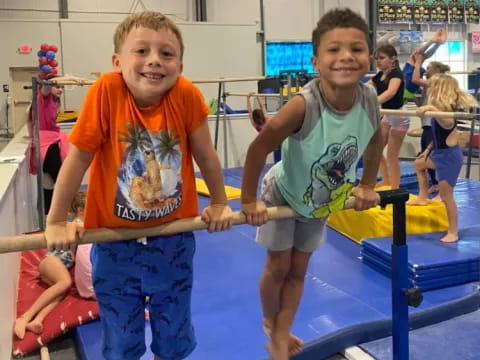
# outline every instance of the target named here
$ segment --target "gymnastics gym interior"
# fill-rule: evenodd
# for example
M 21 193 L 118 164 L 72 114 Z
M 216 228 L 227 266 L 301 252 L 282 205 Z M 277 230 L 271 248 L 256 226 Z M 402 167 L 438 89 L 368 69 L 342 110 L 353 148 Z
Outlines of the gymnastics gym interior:
M 68 135 L 80 113 L 84 96 L 99 74 L 111 71 L 112 38 L 116 25 L 129 13 L 145 10 L 159 11 L 171 17 L 179 26 L 185 40 L 184 75 L 198 86 L 210 107 L 208 123 L 222 166 L 229 203 L 233 211 L 240 212 L 240 190 L 246 151 L 257 134 L 250 122 L 246 108 L 246 94 L 258 93 L 271 116 L 303 86 L 316 75 L 309 61 L 312 54 L 311 32 L 320 17 L 334 7 L 348 7 L 362 15 L 370 26 L 372 44 L 385 39 L 397 47 L 401 67 L 415 47 L 430 38 L 439 27 L 447 30 L 448 38 L 431 59 L 447 64 L 463 90 L 478 98 L 480 47 L 479 1 L 257 0 L 24 0 L 0 2 L 0 32 L 2 36 L 0 111 L 0 249 L 2 305 L 0 309 L 0 358 L 102 360 L 101 347 L 102 331 L 96 301 L 80 298 L 74 287 L 45 319 L 42 334 L 27 333 L 22 341 L 13 336 L 13 321 L 46 289 L 38 278 L 38 265 L 46 250 L 37 246 L 33 251 L 12 242 L 24 235 L 43 231 L 42 192 L 54 185 L 46 174 L 32 175 L 29 170 L 31 141 L 25 121 L 38 75 L 45 70 L 39 61 L 42 44 L 49 46 L 57 73 L 85 78 L 80 84 L 65 84 L 57 123 Z M 464 165 L 454 190 L 459 216 L 459 241 L 451 244 L 438 241 L 448 226 L 444 203 L 430 200 L 427 206 L 413 207 L 395 203 L 387 203 L 359 213 L 349 209 L 332 214 L 328 219 L 324 244 L 312 255 L 305 280 L 304 293 L 291 331 L 304 341 L 304 350 L 292 360 L 349 359 L 440 359 L 480 359 L 480 225 L 479 110 L 474 109 L 458 119 L 458 129 L 463 135 Z M 242 223 L 225 232 L 211 234 L 203 230 L 196 231 L 192 312 L 198 345 L 188 360 L 268 360 L 257 284 L 266 259 L 265 250 L 255 243 L 256 228 Z M 411 100 L 404 105 L 410 117 L 410 129 L 400 150 L 401 170 L 400 189 L 411 196 L 418 195 L 418 181 L 412 164 L 420 149 L 420 119 L 415 115 L 416 105 Z M 209 204 L 208 190 L 197 171 L 197 191 L 201 209 Z M 152 359 L 150 324 L 146 321 L 147 352 L 141 359 Z M 272 166 L 274 157 L 270 154 L 262 175 Z M 88 176 L 84 176 L 83 187 L 88 188 Z

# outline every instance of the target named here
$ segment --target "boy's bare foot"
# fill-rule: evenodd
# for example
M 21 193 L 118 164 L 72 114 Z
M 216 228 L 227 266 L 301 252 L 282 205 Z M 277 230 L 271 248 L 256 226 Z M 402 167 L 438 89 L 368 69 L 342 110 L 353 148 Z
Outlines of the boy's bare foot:
M 294 356 L 300 354 L 303 350 L 303 342 L 301 339 L 294 335 L 290 333 L 289 335 L 288 348 L 289 354 L 290 356 Z
M 417 197 L 410 200 L 408 200 L 406 204 L 408 205 L 419 206 L 423 206 L 428 204 L 428 200 L 427 199 L 419 198 L 421 197 Z
M 36 334 L 41 334 L 43 330 L 43 326 L 42 322 L 34 320 L 33 320 L 26 325 L 26 329 Z
M 275 340 L 271 338 L 269 338 L 266 345 L 266 349 L 267 351 L 270 355 L 273 360 L 289 360 L 289 358 L 288 341 L 282 341 L 277 339 Z
M 303 342 L 301 339 L 294 335 L 290 333 L 289 335 L 288 344 L 288 351 L 290 356 L 293 356 L 298 354 L 302 352 L 303 350 Z M 272 320 L 266 319 L 268 318 L 264 318 L 263 321 L 263 329 L 266 335 L 270 338 L 271 338 L 272 334 Z
M 428 194 L 434 193 L 439 191 L 438 185 L 432 185 L 428 190 Z
M 20 317 L 16 319 L 14 325 L 14 334 L 18 337 L 16 338 L 22 339 L 24 338 L 27 324 L 27 320 L 23 317 Z
M 447 233 L 445 236 L 440 239 L 440 241 L 447 243 L 450 243 L 458 241 L 458 236 L 457 234 Z

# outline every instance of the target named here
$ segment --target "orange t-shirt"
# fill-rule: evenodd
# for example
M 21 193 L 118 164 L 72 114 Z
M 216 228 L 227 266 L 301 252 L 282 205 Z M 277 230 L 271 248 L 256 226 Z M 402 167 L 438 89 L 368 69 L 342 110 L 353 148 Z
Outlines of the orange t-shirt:
M 90 169 L 85 215 L 85 228 L 112 227 L 138 227 L 153 226 L 180 218 L 190 217 L 198 215 L 198 201 L 196 191 L 192 153 L 189 143 L 189 137 L 207 117 L 209 110 L 200 91 L 191 82 L 180 76 L 174 86 L 166 93 L 158 104 L 145 108 L 138 108 L 120 73 L 107 73 L 97 80 L 88 91 L 78 119 L 69 137 L 70 142 L 82 151 L 95 153 Z

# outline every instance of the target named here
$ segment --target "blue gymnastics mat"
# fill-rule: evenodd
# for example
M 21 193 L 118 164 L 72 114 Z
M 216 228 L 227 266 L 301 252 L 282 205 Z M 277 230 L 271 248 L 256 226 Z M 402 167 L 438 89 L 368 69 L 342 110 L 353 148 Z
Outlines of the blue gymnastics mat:
M 480 352 L 480 343 L 478 339 L 480 336 L 480 312 L 476 311 L 450 320 L 409 332 L 409 360 L 416 360 L 435 359 L 456 360 L 478 360 Z M 360 345 L 362 349 L 378 360 L 390 360 L 393 358 L 392 349 L 392 338 L 388 337 Z M 476 341 L 465 342 L 465 339 L 475 339 Z
M 216 359 L 243 360 L 259 360 L 267 357 L 265 349 L 266 336 L 262 332 L 261 312 L 258 291 L 258 280 L 264 265 L 266 251 L 255 243 L 255 228 L 247 225 L 240 225 L 225 233 L 208 234 L 205 230 L 196 232 L 197 248 L 194 261 L 195 271 L 192 301 L 192 310 L 198 345 L 196 349 L 188 358 L 194 360 Z M 305 281 L 305 291 L 292 330 L 298 336 L 305 340 L 305 351 L 294 360 L 318 360 L 332 355 L 350 346 L 375 340 L 391 334 L 391 280 L 362 263 L 360 259 L 360 246 L 331 229 L 326 228 L 324 245 L 312 255 Z M 424 293 L 424 301 L 420 307 L 410 310 L 410 328 L 417 328 L 443 321 L 462 314 L 474 311 L 480 306 L 480 298 L 476 284 L 466 284 Z M 101 341 L 102 333 L 100 323 L 96 321 L 79 327 L 75 330 L 78 350 L 83 360 L 101 360 Z M 239 187 L 243 170 L 237 168 L 224 170 L 226 185 Z M 465 195 L 469 205 L 464 222 L 469 223 L 468 216 L 478 222 L 478 212 L 480 200 L 475 201 Z M 240 200 L 234 200 L 229 203 L 234 210 L 239 210 Z M 201 208 L 209 203 L 209 198 L 200 197 Z M 151 359 L 152 355 L 149 349 L 142 359 Z M 468 183 L 463 189 L 470 189 Z
M 406 189 L 410 191 L 417 190 L 418 188 L 418 182 L 416 174 L 413 166 L 413 162 L 409 162 L 403 161 L 405 162 L 401 162 L 401 168 L 400 187 Z M 357 179 L 361 178 L 363 172 L 363 168 L 357 168 Z M 381 180 L 381 176 L 377 176 L 377 181 Z
M 463 228 L 459 232 L 460 240 L 456 243 L 443 243 L 439 241 L 441 233 L 420 234 L 407 236 L 407 240 L 409 255 L 409 267 L 408 272 L 411 285 L 422 290 L 430 290 L 479 280 L 480 272 L 480 225 Z M 391 238 L 374 238 L 364 240 L 361 245 L 363 262 L 388 277 L 391 273 Z

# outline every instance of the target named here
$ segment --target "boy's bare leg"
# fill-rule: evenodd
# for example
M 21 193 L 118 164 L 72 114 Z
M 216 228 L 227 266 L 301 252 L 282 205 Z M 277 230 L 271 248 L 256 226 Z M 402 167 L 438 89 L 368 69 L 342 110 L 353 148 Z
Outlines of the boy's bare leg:
M 446 235 L 440 239 L 443 242 L 454 242 L 458 241 L 458 212 L 455 200 L 453 194 L 453 189 L 447 181 L 444 180 L 439 182 L 440 194 L 441 198 L 445 205 L 447 213 L 447 217 L 449 225 Z
M 262 304 L 263 318 L 263 328 L 268 337 L 271 337 L 276 325 L 276 317 L 280 309 L 282 289 L 284 285 L 287 275 L 290 269 L 292 258 L 292 249 L 284 251 L 268 251 L 266 265 L 260 279 L 260 295 Z M 292 334 L 287 337 L 286 346 L 286 352 L 292 355 L 301 350 L 303 342 Z M 285 345 L 285 341 L 274 348 L 278 349 Z M 273 358 L 278 358 L 278 356 Z
M 303 342 L 297 337 L 290 333 L 293 321 L 303 292 L 305 275 L 310 257 L 311 253 L 302 252 L 294 249 L 292 253 L 290 269 L 286 276 L 281 292 L 281 299 L 280 310 L 275 318 L 275 325 L 272 332 L 271 338 L 267 344 L 267 349 L 272 356 L 274 360 L 283 360 L 299 353 L 303 350 Z

